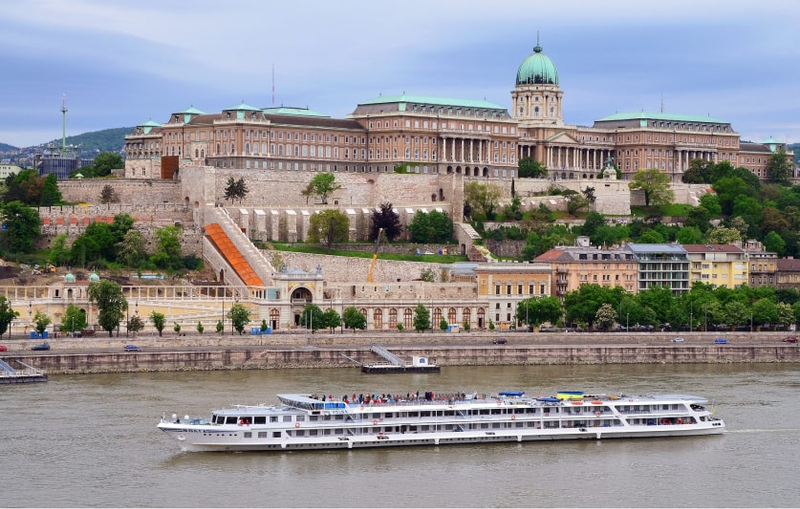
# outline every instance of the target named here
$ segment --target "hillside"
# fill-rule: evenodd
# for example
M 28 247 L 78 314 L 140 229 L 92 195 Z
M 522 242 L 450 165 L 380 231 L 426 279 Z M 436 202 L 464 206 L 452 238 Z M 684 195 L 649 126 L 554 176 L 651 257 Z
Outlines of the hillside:
M 14 146 L 3 143 L 0 143 L 0 152 L 13 151 L 18 150 L 18 148 Z
M 79 146 L 82 152 L 102 152 L 106 151 L 113 152 L 119 152 L 124 146 L 125 141 L 124 137 L 133 131 L 134 127 L 120 127 L 85 133 L 74 136 L 67 136 L 66 141 L 67 145 Z M 51 142 L 60 145 L 61 141 L 59 138 Z

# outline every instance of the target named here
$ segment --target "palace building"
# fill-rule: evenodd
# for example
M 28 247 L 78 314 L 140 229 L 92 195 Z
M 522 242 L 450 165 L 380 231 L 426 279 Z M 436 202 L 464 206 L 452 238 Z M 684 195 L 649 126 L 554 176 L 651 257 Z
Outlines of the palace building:
M 619 169 L 624 181 L 641 169 L 659 168 L 678 183 L 693 159 L 746 167 L 761 179 L 766 179 L 766 164 L 771 154 L 786 144 L 771 138 L 760 143 L 743 142 L 729 122 L 707 116 L 648 112 L 618 113 L 596 120 L 591 127 L 565 124 L 562 112 L 563 96 L 556 66 L 538 43 L 518 68 L 509 108 L 483 100 L 468 100 L 409 95 L 381 96 L 359 103 L 346 119 L 337 119 L 308 109 L 283 107 L 259 108 L 243 103 L 215 113 L 206 113 L 193 107 L 172 113 L 166 123 L 147 121 L 126 137 L 126 178 L 172 178 L 182 163 L 254 171 L 287 170 L 371 173 L 392 172 L 399 166 L 412 173 L 458 173 L 467 178 L 489 178 L 510 179 L 516 176 L 519 158 L 531 158 L 545 165 L 552 179 L 595 179 L 612 161 Z

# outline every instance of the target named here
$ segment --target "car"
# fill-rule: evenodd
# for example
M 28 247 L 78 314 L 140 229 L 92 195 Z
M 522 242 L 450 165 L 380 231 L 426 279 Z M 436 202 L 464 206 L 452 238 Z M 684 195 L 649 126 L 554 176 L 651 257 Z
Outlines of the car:
M 669 340 L 673 343 L 682 343 L 686 340 L 682 337 L 676 337 Z
M 714 340 L 715 345 L 716 344 L 727 344 L 728 342 L 728 340 L 724 338 L 719 337 Z
M 503 345 L 507 344 L 507 339 L 505 338 L 497 338 L 493 340 L 493 344 L 499 345 Z
M 140 352 L 141 348 L 137 345 L 129 344 L 124 347 L 124 351 L 129 352 Z
M 4 345 L 0 345 L 0 351 L 7 351 L 7 347 Z
M 38 351 L 46 350 L 50 350 L 51 348 L 49 344 L 47 343 L 42 343 L 31 347 L 31 350 Z
M 798 338 L 795 336 L 791 336 L 793 337 L 787 337 L 782 340 L 783 342 L 790 343 L 798 343 Z

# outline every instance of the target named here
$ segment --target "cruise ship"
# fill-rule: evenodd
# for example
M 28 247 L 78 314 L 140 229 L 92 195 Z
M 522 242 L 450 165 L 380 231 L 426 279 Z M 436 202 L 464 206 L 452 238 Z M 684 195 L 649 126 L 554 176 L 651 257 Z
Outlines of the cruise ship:
M 690 395 L 613 395 L 564 392 L 551 396 L 527 396 L 522 391 L 508 391 L 493 395 L 470 393 L 414 393 L 402 395 L 346 395 L 280 394 L 278 405 L 237 405 L 226 409 L 213 411 L 210 418 L 163 416 L 158 427 L 187 451 L 278 451 L 483 443 L 540 441 L 547 440 L 698 436 L 723 434 L 725 430 L 724 421 L 716 417 L 704 398 Z

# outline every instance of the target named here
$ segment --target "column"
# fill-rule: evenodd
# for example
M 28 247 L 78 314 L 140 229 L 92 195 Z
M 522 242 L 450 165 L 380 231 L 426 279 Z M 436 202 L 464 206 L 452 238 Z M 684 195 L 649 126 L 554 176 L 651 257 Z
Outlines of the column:
M 469 161 L 471 163 L 475 162 L 474 161 L 474 139 L 471 138 L 470 141 Z

